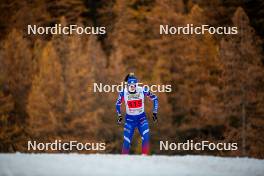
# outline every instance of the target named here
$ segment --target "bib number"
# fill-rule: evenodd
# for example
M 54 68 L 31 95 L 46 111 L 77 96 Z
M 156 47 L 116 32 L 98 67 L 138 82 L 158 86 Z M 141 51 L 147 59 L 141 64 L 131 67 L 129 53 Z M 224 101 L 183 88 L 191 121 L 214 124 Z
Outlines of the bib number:
M 140 100 L 131 100 L 127 101 L 128 107 L 131 108 L 138 108 L 142 107 L 142 99 L 138 99 Z

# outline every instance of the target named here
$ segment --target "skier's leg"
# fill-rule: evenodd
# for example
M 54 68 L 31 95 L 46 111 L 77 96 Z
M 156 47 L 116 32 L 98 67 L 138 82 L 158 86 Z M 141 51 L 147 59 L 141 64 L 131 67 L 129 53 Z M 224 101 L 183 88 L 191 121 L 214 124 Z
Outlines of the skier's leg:
M 124 140 L 122 150 L 122 154 L 129 154 L 129 152 L 131 144 L 132 139 L 134 132 L 135 127 L 134 123 L 129 123 L 131 122 L 126 121 L 124 128 Z
M 149 154 L 149 143 L 150 139 L 149 134 L 149 127 L 148 122 L 146 118 L 147 117 L 142 117 L 144 118 L 141 118 L 139 123 L 138 124 L 138 129 L 142 139 L 142 154 L 147 154 L 145 155 Z

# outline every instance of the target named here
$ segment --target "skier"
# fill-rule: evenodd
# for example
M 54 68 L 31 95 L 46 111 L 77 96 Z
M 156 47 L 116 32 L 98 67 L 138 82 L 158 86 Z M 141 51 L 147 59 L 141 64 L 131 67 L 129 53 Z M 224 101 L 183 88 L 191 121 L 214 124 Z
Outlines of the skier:
M 142 139 L 142 154 L 149 155 L 149 127 L 148 123 L 144 109 L 144 100 L 145 96 L 149 97 L 153 102 L 153 115 L 152 117 L 155 123 L 157 120 L 158 100 L 157 96 L 142 87 L 138 86 L 138 79 L 133 75 L 135 74 L 131 73 L 126 76 L 125 81 L 127 84 L 123 91 L 120 92 L 116 103 L 116 107 L 118 118 L 117 123 L 121 125 L 122 119 L 121 110 L 120 108 L 123 101 L 125 102 L 126 110 L 125 122 L 124 129 L 124 138 L 122 150 L 122 154 L 128 154 L 129 152 L 131 143 L 135 128 L 138 128 L 140 134 Z

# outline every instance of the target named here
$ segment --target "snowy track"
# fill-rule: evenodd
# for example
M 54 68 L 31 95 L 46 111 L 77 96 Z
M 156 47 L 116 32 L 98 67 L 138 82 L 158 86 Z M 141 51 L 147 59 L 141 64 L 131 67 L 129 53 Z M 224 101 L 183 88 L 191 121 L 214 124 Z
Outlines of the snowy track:
M 160 175 L 164 176 L 169 175 L 192 176 L 190 175 L 201 176 L 228 176 L 226 175 L 235 176 L 264 176 L 264 160 L 241 158 L 229 158 L 206 156 L 154 156 L 141 156 L 133 155 L 127 156 L 104 154 L 85 155 L 75 154 L 17 154 L 0 154 L 0 176 L 39 176 L 43 175 L 52 176 L 68 175 L 79 176 L 83 175 L 87 176 L 94 175 L 104 175 L 108 176 L 113 175 L 127 176 L 146 175 Z

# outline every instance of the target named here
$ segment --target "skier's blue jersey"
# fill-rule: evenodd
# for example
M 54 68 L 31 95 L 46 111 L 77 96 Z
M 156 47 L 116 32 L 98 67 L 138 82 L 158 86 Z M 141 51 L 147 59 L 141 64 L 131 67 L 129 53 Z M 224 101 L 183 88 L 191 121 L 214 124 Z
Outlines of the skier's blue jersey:
M 126 87 L 121 93 L 120 91 L 116 104 L 116 110 L 119 116 L 121 113 L 121 108 L 120 108 L 123 101 L 125 102 L 126 110 L 126 114 L 129 115 L 139 115 L 143 113 L 144 113 L 144 99 L 146 96 L 150 98 L 153 102 L 153 113 L 157 113 L 158 109 L 158 100 L 157 96 L 146 89 L 141 88 L 143 87 L 137 86 L 136 89 L 136 93 L 129 93 Z

